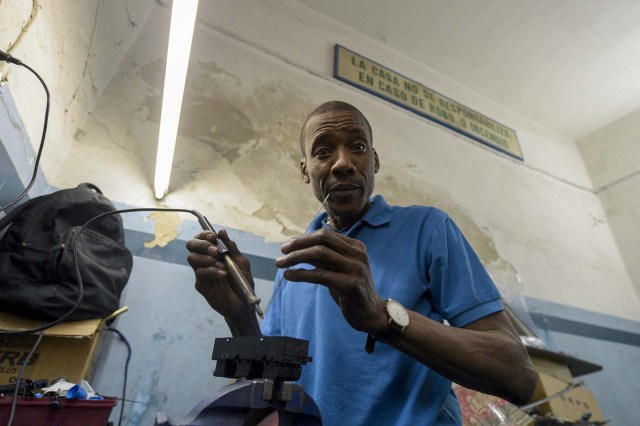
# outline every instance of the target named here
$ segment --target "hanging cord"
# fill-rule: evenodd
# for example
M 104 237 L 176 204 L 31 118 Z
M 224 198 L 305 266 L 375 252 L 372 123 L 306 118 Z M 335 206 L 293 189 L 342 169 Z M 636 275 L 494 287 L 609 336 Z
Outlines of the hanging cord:
M 27 363 L 39 345 L 44 335 L 44 331 L 62 322 L 76 311 L 83 299 L 84 293 L 84 289 L 78 261 L 77 251 L 79 238 L 83 231 L 93 223 L 105 217 L 116 214 L 134 212 L 152 212 L 157 211 L 189 213 L 195 216 L 201 225 L 209 222 L 202 214 L 195 210 L 164 208 L 134 208 L 130 209 L 115 210 L 103 213 L 92 218 L 85 223 L 74 237 L 72 244 L 73 261 L 76 277 L 78 284 L 78 295 L 77 300 L 73 306 L 63 315 L 55 320 L 36 328 L 19 331 L 7 330 L 0 330 L 0 335 L 24 335 L 39 332 L 39 336 L 26 359 L 25 363 L 21 366 L 14 393 L 9 423 L 6 426 L 10 426 L 13 419 L 17 402 L 17 397 L 24 369 Z M 132 352 L 131 346 L 125 336 L 118 330 L 109 326 L 106 330 L 114 332 L 121 338 L 126 345 L 128 350 L 128 354 L 125 366 L 123 387 L 122 394 L 122 403 L 119 421 L 121 426 L 124 412 L 124 406 L 128 373 L 128 367 Z
M 14 42 L 10 46 L 7 50 L 7 54 L 11 54 L 14 49 L 20 44 L 24 36 L 29 30 L 35 19 L 41 7 L 38 0 L 32 0 L 32 10 L 29 18 L 26 23 L 22 27 L 20 33 Z M 1 84 L 7 81 L 8 72 L 0 77 L 0 84 Z
M 128 373 L 129 364 L 132 354 L 132 349 L 128 341 L 124 335 L 117 329 L 113 327 L 108 327 L 107 330 L 116 333 L 125 344 L 127 347 L 128 355 L 125 364 L 123 385 L 122 389 L 121 406 L 118 425 L 121 426 L 123 418 L 124 410 L 124 404 L 126 400 L 126 392 Z
M 203 215 L 195 210 L 167 208 L 134 208 L 130 209 L 115 210 L 103 213 L 92 218 L 85 223 L 74 236 L 71 247 L 73 255 L 73 263 L 78 285 L 78 294 L 77 299 L 73 306 L 64 314 L 60 317 L 40 327 L 18 331 L 0 329 L 0 335 L 24 335 L 42 331 L 52 327 L 64 321 L 77 310 L 83 300 L 84 290 L 82 278 L 79 267 L 78 258 L 78 241 L 84 230 L 90 225 L 104 217 L 116 214 L 134 212 L 153 212 L 157 211 L 189 213 L 195 216 L 201 224 L 207 222 Z
M 73 262 L 78 284 L 78 296 L 76 301 L 69 311 L 57 319 L 37 328 L 19 331 L 7 330 L 0 330 L 0 335 L 24 335 L 39 332 L 39 335 L 24 363 L 20 369 L 12 402 L 10 418 L 9 422 L 6 426 L 11 426 L 13 419 L 20 385 L 24 369 L 29 360 L 32 356 L 39 345 L 44 335 L 44 331 L 62 322 L 76 311 L 83 299 L 84 293 L 84 288 L 79 267 L 77 251 L 79 238 L 83 231 L 93 223 L 107 216 L 123 213 L 136 212 L 152 212 L 157 211 L 189 213 L 195 216 L 201 224 L 207 220 L 202 214 L 195 210 L 163 208 L 135 208 L 129 209 L 116 210 L 103 213 L 92 218 L 85 223 L 74 237 L 72 244 Z M 128 374 L 128 368 L 132 353 L 131 347 L 127 339 L 120 331 L 113 327 L 108 327 L 107 330 L 117 334 L 127 347 L 128 353 L 125 365 L 123 386 L 122 391 L 122 403 L 119 420 L 119 425 L 122 424 L 124 413 L 124 403 L 126 400 L 126 390 Z
M 16 198 L 3 207 L 0 207 L 0 212 L 1 212 L 14 205 L 26 195 L 33 185 L 35 181 L 43 148 L 47 130 L 50 105 L 50 94 L 46 84 L 36 71 L 18 59 L 15 58 L 8 53 L 0 51 L 0 61 L 4 61 L 24 67 L 30 71 L 36 76 L 43 86 L 46 93 L 46 107 L 43 127 L 40 144 L 38 150 L 31 179 L 29 183 L 22 193 Z
M 20 385 L 22 381 L 22 377 L 26 366 L 38 347 L 44 335 L 44 330 L 41 330 L 32 348 L 27 357 L 20 367 L 18 377 L 16 383 L 15 389 L 13 393 L 13 398 L 11 404 L 10 414 L 7 426 L 11 426 L 13 421 L 16 408 Z

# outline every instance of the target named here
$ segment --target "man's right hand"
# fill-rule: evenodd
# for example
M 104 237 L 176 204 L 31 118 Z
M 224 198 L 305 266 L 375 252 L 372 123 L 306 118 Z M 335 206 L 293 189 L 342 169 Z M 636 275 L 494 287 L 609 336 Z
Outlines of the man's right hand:
M 210 306 L 224 317 L 234 336 L 239 335 L 250 335 L 259 333 L 254 307 L 245 301 L 240 291 L 236 287 L 227 271 L 226 266 L 220 256 L 220 252 L 216 245 L 216 239 L 220 238 L 229 250 L 229 254 L 238 266 L 242 273 L 253 286 L 253 280 L 250 270 L 250 264 L 246 257 L 240 253 L 236 245 L 228 236 L 225 230 L 221 230 L 217 233 L 209 231 L 203 231 L 187 242 L 186 246 L 190 253 L 187 258 L 188 262 L 194 271 L 196 279 L 195 288 L 206 300 Z

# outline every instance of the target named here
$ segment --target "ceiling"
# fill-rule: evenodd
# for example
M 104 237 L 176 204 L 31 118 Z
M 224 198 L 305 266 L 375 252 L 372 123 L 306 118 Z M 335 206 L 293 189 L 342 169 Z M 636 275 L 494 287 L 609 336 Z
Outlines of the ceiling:
M 640 108 L 640 0 L 405 0 L 296 0 L 302 4 L 372 38 L 481 94 L 518 112 L 547 127 L 572 138 L 579 139 Z

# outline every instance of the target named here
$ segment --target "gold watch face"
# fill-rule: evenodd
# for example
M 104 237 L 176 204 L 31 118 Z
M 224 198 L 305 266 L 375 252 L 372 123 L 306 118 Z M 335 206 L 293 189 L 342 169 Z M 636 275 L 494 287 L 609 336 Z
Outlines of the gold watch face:
M 399 302 L 389 299 L 386 306 L 388 314 L 393 321 L 400 326 L 404 328 L 409 324 L 409 316 L 406 310 Z

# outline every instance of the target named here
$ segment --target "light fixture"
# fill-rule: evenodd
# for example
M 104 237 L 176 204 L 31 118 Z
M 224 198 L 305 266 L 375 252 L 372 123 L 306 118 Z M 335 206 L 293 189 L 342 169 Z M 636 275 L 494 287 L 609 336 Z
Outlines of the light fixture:
M 172 6 L 170 28 L 161 114 L 154 182 L 154 191 L 156 199 L 162 199 L 168 190 L 174 154 L 186 78 L 198 4 L 198 0 L 174 0 Z

